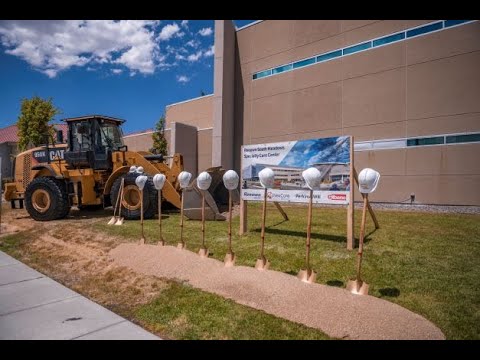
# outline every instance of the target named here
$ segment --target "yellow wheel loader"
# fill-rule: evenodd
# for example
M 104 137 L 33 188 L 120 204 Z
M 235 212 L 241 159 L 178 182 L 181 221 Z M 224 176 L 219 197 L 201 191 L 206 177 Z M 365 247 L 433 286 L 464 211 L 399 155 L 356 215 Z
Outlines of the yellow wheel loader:
M 16 201 L 25 202 L 25 207 L 32 218 L 38 221 L 48 221 L 66 217 L 72 206 L 82 207 L 108 207 L 115 203 L 118 195 L 122 178 L 124 179 L 124 191 L 120 200 L 122 216 L 126 219 L 138 219 L 140 215 L 140 192 L 134 182 L 139 173 L 129 172 L 131 166 L 143 167 L 145 173 L 150 178 L 143 191 L 144 201 L 144 218 L 151 218 L 157 213 L 157 193 L 152 182 L 153 174 L 164 173 L 167 179 L 162 192 L 165 201 L 179 209 L 180 205 L 179 187 L 176 176 L 183 170 L 183 159 L 181 154 L 174 154 L 170 167 L 164 163 L 163 157 L 149 152 L 131 151 L 123 144 L 121 125 L 124 120 L 98 115 L 81 117 L 64 119 L 68 126 L 68 138 L 65 144 L 61 132 L 57 132 L 57 144 L 49 144 L 28 150 L 17 155 L 14 165 L 14 182 L 5 184 L 5 199 L 12 202 L 12 208 Z

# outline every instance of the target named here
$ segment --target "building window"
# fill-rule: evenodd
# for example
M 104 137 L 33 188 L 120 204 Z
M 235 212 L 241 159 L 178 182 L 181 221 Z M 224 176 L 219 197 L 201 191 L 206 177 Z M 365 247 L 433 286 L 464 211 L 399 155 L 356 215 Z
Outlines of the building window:
M 373 41 L 373 47 L 375 47 L 398 41 L 405 39 L 405 32 L 401 32 L 403 33 L 400 33 L 384 37 L 381 38 Z
M 369 49 L 371 46 L 371 41 L 357 45 L 353 46 L 343 49 L 343 55 L 347 55 L 364 50 Z
M 292 70 L 292 64 L 288 64 L 286 65 L 285 65 L 275 68 L 272 70 L 272 74 L 275 74 L 287 71 Z
M 442 136 L 440 137 L 419 138 L 417 138 L 407 139 L 407 147 L 416 146 L 422 146 L 433 145 L 444 144 L 444 137 Z
M 472 20 L 445 20 L 444 24 L 445 28 L 457 25 L 471 21 Z
M 311 58 L 299 61 L 293 63 L 293 69 L 295 69 L 303 67 L 315 63 L 315 57 L 313 57 Z
M 342 51 L 340 50 L 336 51 L 335 51 L 324 54 L 317 56 L 316 61 L 319 62 L 325 61 L 338 57 L 342 56 Z
M 407 38 L 413 37 L 419 35 L 431 32 L 437 30 L 442 29 L 443 25 L 442 21 L 427 25 L 414 29 L 407 31 Z
M 446 142 L 447 144 L 458 143 L 479 142 L 480 142 L 480 132 L 475 134 L 460 135 L 448 136 L 446 138 Z
M 260 72 L 256 73 L 253 75 L 253 79 L 257 79 L 262 78 L 268 76 L 269 76 L 273 73 L 272 72 L 271 70 L 267 70 Z

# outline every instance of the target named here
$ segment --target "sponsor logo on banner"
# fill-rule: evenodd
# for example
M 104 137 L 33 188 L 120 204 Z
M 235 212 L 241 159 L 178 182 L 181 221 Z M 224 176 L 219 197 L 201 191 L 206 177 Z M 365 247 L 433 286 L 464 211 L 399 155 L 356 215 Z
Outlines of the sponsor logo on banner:
M 346 201 L 347 196 L 345 195 L 347 194 L 332 194 L 328 195 L 328 197 L 329 200 L 340 201 Z

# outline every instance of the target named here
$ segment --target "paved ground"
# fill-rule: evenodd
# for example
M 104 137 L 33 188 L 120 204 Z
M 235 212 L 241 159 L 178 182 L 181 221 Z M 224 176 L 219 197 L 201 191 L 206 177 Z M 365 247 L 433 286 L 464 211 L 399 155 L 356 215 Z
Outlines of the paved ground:
M 221 261 L 209 258 L 200 258 L 197 254 L 187 250 L 180 250 L 170 246 L 122 244 L 109 252 L 116 264 L 128 267 L 137 272 L 149 275 L 187 281 L 193 286 L 222 296 L 248 306 L 262 310 L 273 315 L 316 328 L 335 338 L 354 339 L 446 339 L 441 330 L 424 318 L 396 304 L 371 296 L 354 295 L 344 289 L 320 284 L 308 284 L 300 281 L 294 276 L 275 271 L 259 271 L 252 267 L 238 266 L 226 269 Z
M 47 277 L 0 251 L 0 339 L 59 339 L 98 340 L 102 339 L 149 340 L 160 339 L 136 325 L 93 302 Z

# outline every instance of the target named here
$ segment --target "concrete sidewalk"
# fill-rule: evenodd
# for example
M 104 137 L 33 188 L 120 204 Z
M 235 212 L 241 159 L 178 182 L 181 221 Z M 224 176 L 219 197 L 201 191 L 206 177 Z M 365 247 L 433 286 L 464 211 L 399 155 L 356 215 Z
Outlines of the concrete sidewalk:
M 59 339 L 98 340 L 102 339 L 123 340 L 161 340 L 158 337 L 58 283 L 0 251 L 0 339 Z

